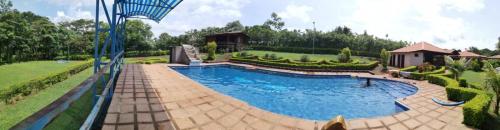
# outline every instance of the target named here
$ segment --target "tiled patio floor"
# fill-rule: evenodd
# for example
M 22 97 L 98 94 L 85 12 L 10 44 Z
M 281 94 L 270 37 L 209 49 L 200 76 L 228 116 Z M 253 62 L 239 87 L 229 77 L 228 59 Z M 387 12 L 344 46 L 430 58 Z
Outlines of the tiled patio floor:
M 107 115 L 104 129 L 120 129 L 124 128 L 145 129 L 196 129 L 211 130 L 234 129 L 278 130 L 283 129 L 294 129 L 315 130 L 320 129 L 325 122 L 321 121 L 306 120 L 272 113 L 249 105 L 236 99 L 222 94 L 208 88 L 174 71 L 163 64 L 157 64 L 153 65 L 127 65 L 119 78 L 117 88 L 112 104 Z M 424 130 L 445 129 L 454 130 L 471 129 L 460 123 L 463 119 L 461 107 L 450 107 L 440 106 L 434 103 L 430 98 L 437 97 L 444 99 L 445 95 L 444 88 L 439 86 L 430 84 L 424 81 L 417 81 L 401 79 L 394 79 L 405 82 L 414 83 L 420 89 L 417 93 L 404 99 L 398 100 L 402 103 L 410 107 L 410 110 L 393 115 L 366 119 L 356 119 L 348 121 L 348 128 L 356 130 L 367 129 L 378 129 L 382 130 L 387 129 L 396 130 L 417 129 Z M 383 76 L 377 76 L 361 73 L 313 73 L 316 74 L 349 74 L 355 76 L 379 78 L 383 78 Z M 275 71 L 284 71 L 294 73 L 302 73 L 291 71 L 272 69 Z

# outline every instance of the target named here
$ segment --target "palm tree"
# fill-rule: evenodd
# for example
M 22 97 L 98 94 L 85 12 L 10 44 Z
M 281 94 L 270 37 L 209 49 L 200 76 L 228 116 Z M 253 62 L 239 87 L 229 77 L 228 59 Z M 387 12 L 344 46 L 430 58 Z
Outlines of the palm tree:
M 496 103 L 494 111 L 498 116 L 499 113 L 498 108 L 499 110 L 500 96 L 500 73 L 498 73 L 496 69 L 488 62 L 486 62 L 485 67 L 487 70 L 486 74 L 485 87 L 490 89 L 493 90 L 496 95 Z
M 466 68 L 468 64 L 468 61 L 464 58 L 459 59 L 461 60 L 454 60 L 449 56 L 445 56 L 445 59 L 446 65 L 450 71 L 451 71 L 453 75 L 455 80 L 458 80 L 458 78 Z

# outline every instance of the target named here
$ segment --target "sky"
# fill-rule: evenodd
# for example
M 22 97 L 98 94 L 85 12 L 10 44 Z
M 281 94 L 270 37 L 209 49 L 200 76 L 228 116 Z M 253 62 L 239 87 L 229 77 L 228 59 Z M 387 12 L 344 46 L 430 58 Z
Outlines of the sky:
M 443 48 L 454 49 L 463 49 L 471 46 L 494 49 L 500 35 L 500 15 L 498 8 L 500 0 L 184 0 L 169 14 L 159 23 L 149 20 L 143 20 L 152 26 L 153 33 L 157 36 L 164 32 L 174 35 L 179 35 L 191 29 L 198 29 L 210 26 L 217 26 L 222 27 L 230 21 L 239 20 L 244 25 L 248 26 L 252 25 L 263 24 L 265 20 L 269 19 L 272 12 L 276 12 L 284 20 L 286 29 L 312 29 L 314 21 L 317 30 L 329 31 L 338 26 L 347 26 L 357 33 L 362 33 L 366 30 L 370 34 L 380 37 L 388 36 L 391 40 L 401 40 L 415 42 L 425 41 Z M 57 22 L 83 18 L 88 19 L 95 19 L 95 0 L 13 0 L 14 8 L 23 11 L 31 11 Z M 105 0 L 110 6 L 113 0 Z

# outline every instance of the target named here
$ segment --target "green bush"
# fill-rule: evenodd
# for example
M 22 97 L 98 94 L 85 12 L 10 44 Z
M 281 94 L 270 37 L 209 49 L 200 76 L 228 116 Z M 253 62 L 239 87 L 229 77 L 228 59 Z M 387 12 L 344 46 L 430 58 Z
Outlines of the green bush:
M 480 128 L 481 126 L 487 118 L 487 113 L 490 103 L 492 99 L 492 95 L 483 91 L 476 89 L 459 87 L 459 83 L 455 80 L 451 78 L 447 77 L 442 74 L 436 74 L 428 76 L 430 84 L 431 83 L 446 87 L 447 96 L 449 100 L 458 101 L 466 101 L 463 107 L 463 115 L 464 119 L 463 123 L 475 127 Z
M 215 60 L 216 51 L 217 45 L 215 41 L 214 41 L 207 43 L 207 45 L 208 55 L 207 60 Z
M 338 55 L 338 61 L 344 63 L 346 63 L 351 61 L 351 52 L 349 48 L 343 48 L 342 50 Z
M 272 60 L 276 60 L 280 59 L 277 55 L 273 53 L 273 54 L 270 55 L 270 57 Z
M 470 67 L 470 69 L 476 72 L 482 71 L 482 66 L 479 60 L 478 59 L 474 59 L 471 64 Z
M 308 55 L 302 55 L 300 59 L 301 62 L 310 62 L 311 61 Z
M 0 100 L 3 100 L 7 103 L 11 103 L 16 102 L 11 100 L 15 100 L 19 99 L 19 96 L 27 96 L 33 93 L 44 89 L 51 86 L 52 85 L 67 79 L 70 76 L 78 73 L 88 68 L 93 66 L 93 59 L 92 59 L 79 64 L 77 64 L 70 66 L 66 69 L 56 72 L 47 75 L 47 76 L 35 78 L 29 81 L 18 83 L 14 85 L 8 86 L 0 89 Z
M 467 83 L 466 79 L 463 78 L 459 78 L 459 86 L 462 87 L 467 87 L 468 86 Z
M 125 57 L 140 57 L 157 56 L 161 56 L 168 55 L 169 53 L 169 51 L 125 51 Z

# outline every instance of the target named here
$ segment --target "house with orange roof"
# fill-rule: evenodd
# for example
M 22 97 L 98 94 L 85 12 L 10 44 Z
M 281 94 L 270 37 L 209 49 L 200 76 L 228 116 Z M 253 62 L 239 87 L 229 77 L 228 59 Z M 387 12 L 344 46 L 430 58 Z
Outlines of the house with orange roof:
M 415 44 L 405 47 L 391 51 L 389 51 L 391 54 L 389 60 L 389 66 L 400 67 L 417 66 L 427 62 L 432 64 L 436 66 L 441 66 L 445 65 L 444 58 L 445 55 L 448 55 L 456 59 L 460 58 L 473 59 L 483 59 L 487 57 L 465 50 L 464 51 L 454 50 L 443 49 L 426 42 L 420 42 Z
M 426 42 L 421 42 L 405 47 L 391 51 L 389 51 L 391 54 L 389 60 L 389 66 L 400 67 L 417 66 L 427 62 L 437 66 L 440 66 L 445 65 L 444 58 L 445 55 L 450 55 L 453 53 L 449 51 L 438 47 Z

